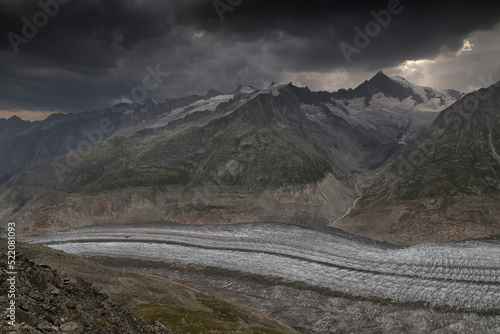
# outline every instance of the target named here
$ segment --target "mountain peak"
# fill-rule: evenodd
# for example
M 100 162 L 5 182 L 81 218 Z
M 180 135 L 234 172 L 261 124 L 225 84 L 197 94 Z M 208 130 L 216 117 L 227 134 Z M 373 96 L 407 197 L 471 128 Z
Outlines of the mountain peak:
M 391 76 L 386 75 L 383 71 L 378 71 L 371 79 L 366 82 L 369 82 L 375 84 L 392 85 L 396 84 L 405 87 L 411 87 L 412 85 L 410 82 L 403 77 L 399 75 Z
M 375 78 L 388 78 L 388 76 L 382 71 L 378 71 L 372 79 Z
M 397 98 L 401 101 L 413 94 L 413 90 L 409 86 L 409 84 L 404 84 L 398 80 L 394 80 L 381 71 L 380 70 L 377 74 L 354 89 L 344 90 L 340 90 L 335 95 L 339 98 L 345 98 L 349 99 L 356 98 L 365 98 L 365 105 L 368 106 L 374 95 L 381 93 L 387 97 Z M 408 82 L 402 78 L 406 83 Z
M 377 72 L 368 82 L 374 84 L 390 84 L 394 82 L 396 80 L 394 80 L 381 71 Z
M 23 120 L 19 117 L 15 115 L 11 116 L 7 121 L 8 122 L 11 124 L 21 124 L 26 123 L 24 122 L 30 123 L 29 121 L 25 121 Z
M 426 104 L 425 108 L 429 108 L 433 110 L 438 106 L 446 106 L 457 100 L 461 96 L 459 92 L 452 94 L 445 91 L 441 91 L 426 87 L 413 84 L 401 76 L 387 76 L 384 72 L 379 71 L 369 80 L 367 80 L 354 89 L 344 90 L 342 89 L 332 95 L 338 99 L 345 99 L 364 98 L 365 106 L 369 106 L 374 96 L 381 94 L 387 98 L 394 98 L 400 101 L 410 98 L 414 100 L 415 104 Z
M 216 96 L 221 95 L 221 92 L 217 90 L 213 89 L 210 89 L 205 95 L 203 98 L 208 99 Z
M 16 115 L 11 116 L 8 120 L 11 121 L 20 121 L 21 119 L 21 121 L 23 120 Z

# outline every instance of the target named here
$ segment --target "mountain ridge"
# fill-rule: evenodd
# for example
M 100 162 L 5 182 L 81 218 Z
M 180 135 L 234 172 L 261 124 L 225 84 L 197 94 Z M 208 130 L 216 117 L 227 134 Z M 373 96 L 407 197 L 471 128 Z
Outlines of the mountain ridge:
M 500 214 L 500 160 L 497 155 L 500 144 L 500 134 L 497 126 L 500 122 L 500 82 L 489 87 L 467 94 L 459 101 L 441 112 L 432 125 L 426 129 L 378 170 L 364 180 L 362 188 L 363 195 L 355 209 L 337 225 L 340 229 L 393 242 L 413 243 L 424 241 L 444 241 L 468 238 L 481 238 L 500 234 L 499 218 Z
M 411 139 L 434 120 L 441 105 L 416 101 L 412 94 L 396 97 L 376 86 L 395 88 L 405 92 L 413 90 L 381 73 L 357 88 L 357 92 L 365 91 L 367 96 L 350 98 L 345 94 L 312 91 L 308 88 L 276 83 L 262 89 L 241 86 L 232 95 L 210 90 L 205 96 L 193 96 L 159 103 L 152 101 L 145 108 L 138 107 L 132 112 L 110 114 L 116 120 L 107 125 L 115 130 L 98 137 L 98 118 L 87 132 L 92 134 L 95 144 L 81 151 L 76 149 L 64 156 L 50 157 L 6 179 L 0 191 L 2 218 L 19 220 L 23 233 L 49 233 L 57 230 L 94 224 L 125 223 L 135 221 L 162 221 L 208 223 L 225 223 L 265 221 L 287 222 L 311 226 L 327 225 L 344 214 L 357 197 L 356 176 L 379 167 L 402 146 L 405 139 Z M 110 110 L 101 114 L 86 114 L 108 117 Z M 90 142 L 88 136 L 76 143 Z M 448 94 L 446 103 L 451 104 L 453 100 Z M 76 131 L 84 131 L 80 124 Z M 369 97 L 370 104 L 363 103 Z

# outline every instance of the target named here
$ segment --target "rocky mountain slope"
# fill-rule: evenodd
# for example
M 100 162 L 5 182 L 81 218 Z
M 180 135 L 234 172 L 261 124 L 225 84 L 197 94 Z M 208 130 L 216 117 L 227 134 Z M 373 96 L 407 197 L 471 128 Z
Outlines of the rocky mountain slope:
M 0 185 L 18 172 L 36 167 L 37 165 L 49 163 L 54 159 L 102 142 L 110 135 L 116 131 L 122 115 L 108 110 L 89 112 L 77 114 L 53 114 L 43 121 L 31 122 L 22 120 L 15 116 L 7 120 L 0 118 Z
M 7 321 L 2 321 L 0 328 L 3 333 L 72 333 L 76 334 L 89 333 L 172 333 L 160 324 L 147 321 L 129 311 L 126 311 L 109 301 L 108 297 L 92 287 L 86 281 L 60 276 L 48 266 L 37 265 L 24 256 L 18 259 L 18 270 L 21 274 L 16 291 L 18 297 L 16 301 L 17 307 L 15 314 L 14 325 L 9 325 Z M 9 288 L 9 283 L 6 279 L 2 279 L 1 289 L 2 299 L 6 299 Z M 7 257 L 2 258 L 2 269 L 6 272 Z M 3 305 L 9 304 L 4 301 Z
M 335 93 L 315 92 L 288 84 L 273 84 L 263 89 L 242 86 L 227 96 L 212 90 L 204 96 L 193 96 L 138 108 L 126 117 L 105 140 L 57 159 L 42 163 L 9 177 L 0 190 L 0 219 L 14 219 L 23 229 L 23 233 L 43 233 L 97 223 L 103 224 L 148 221 L 168 221 L 194 223 L 219 223 L 261 221 L 276 221 L 312 226 L 325 225 L 341 217 L 356 199 L 355 176 L 380 166 L 398 149 L 434 120 L 440 110 L 456 100 L 449 93 L 413 85 L 401 78 L 391 78 L 381 72 L 353 90 L 341 90 Z M 86 133 L 97 133 L 91 127 Z
M 433 124 L 393 157 L 382 167 L 364 180 L 363 195 L 355 209 L 336 226 L 344 230 L 389 241 L 407 243 L 426 241 L 446 241 L 473 237 L 477 238 L 500 234 L 500 130 L 500 82 L 488 88 L 468 94 L 458 102 L 441 112 Z
M 132 333 L 214 333 L 289 333 L 297 334 L 294 330 L 251 309 L 227 302 L 175 283 L 165 278 L 106 267 L 85 259 L 41 246 L 18 243 L 17 249 L 20 254 L 15 264 L 18 274 L 16 284 L 16 327 L 10 327 L 5 320 L 0 323 L 1 333 Z M 2 256 L 2 281 L 0 287 L 2 305 L 7 305 L 7 292 L 9 288 L 6 278 L 7 266 L 6 256 Z M 0 239 L 0 247 L 7 249 L 6 239 Z

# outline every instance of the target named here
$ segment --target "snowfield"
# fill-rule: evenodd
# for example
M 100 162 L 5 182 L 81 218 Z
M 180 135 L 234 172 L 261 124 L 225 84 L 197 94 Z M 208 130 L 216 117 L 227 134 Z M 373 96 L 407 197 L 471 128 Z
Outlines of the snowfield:
M 23 238 L 28 242 L 42 244 L 70 253 L 87 256 L 105 256 L 141 260 L 159 261 L 171 264 L 199 266 L 238 271 L 243 273 L 277 278 L 287 281 L 300 283 L 362 298 L 391 300 L 398 303 L 420 302 L 432 306 L 442 306 L 473 311 L 496 311 L 500 309 L 500 241 L 494 240 L 438 244 L 426 244 L 408 247 L 397 247 L 360 238 L 332 229 L 314 230 L 280 224 L 246 224 L 223 226 L 202 226 L 159 224 L 79 229 L 47 236 Z

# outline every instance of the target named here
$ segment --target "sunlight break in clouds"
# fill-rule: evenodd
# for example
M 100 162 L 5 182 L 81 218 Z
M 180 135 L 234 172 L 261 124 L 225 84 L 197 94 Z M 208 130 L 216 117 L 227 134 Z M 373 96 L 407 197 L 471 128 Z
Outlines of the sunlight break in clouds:
M 420 85 L 427 86 L 439 89 L 456 89 L 466 93 L 494 83 L 499 80 L 500 59 L 497 57 L 500 50 L 500 25 L 497 25 L 496 29 L 489 31 L 478 31 L 473 33 L 463 40 L 463 47 L 454 54 L 448 54 L 440 55 L 433 59 L 428 59 L 408 60 L 396 67 L 389 68 L 383 70 L 389 75 L 400 75 L 404 77 L 409 81 Z M 497 45 L 492 47 L 492 40 L 498 41 Z M 486 83 L 480 78 L 492 78 Z M 489 64 L 486 68 L 482 65 Z
M 457 58 L 460 58 L 464 52 L 472 52 L 474 44 L 468 39 L 463 40 L 463 47 L 453 55 L 438 56 L 437 58 L 433 59 L 408 60 L 397 67 L 398 74 L 404 77 L 411 82 L 422 85 L 433 87 L 437 84 L 434 75 L 439 67 L 444 66 L 448 63 L 457 61 Z M 448 88 L 454 88 L 452 87 L 436 87 L 441 89 Z

